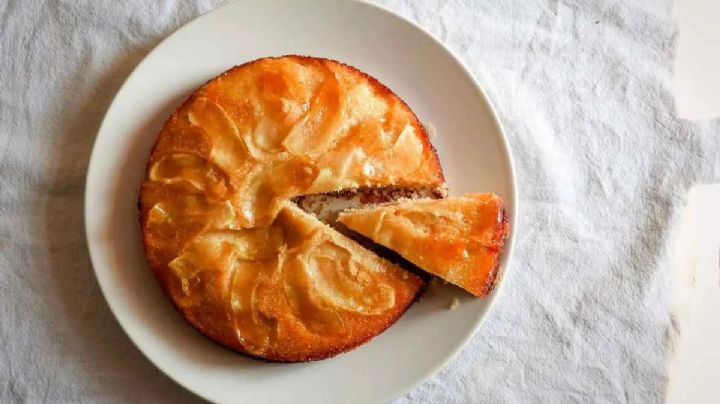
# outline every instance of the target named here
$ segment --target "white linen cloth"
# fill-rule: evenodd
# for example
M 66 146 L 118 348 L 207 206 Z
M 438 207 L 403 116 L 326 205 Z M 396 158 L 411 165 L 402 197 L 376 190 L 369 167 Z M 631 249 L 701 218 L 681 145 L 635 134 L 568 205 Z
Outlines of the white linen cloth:
M 491 0 L 475 1 L 405 1 L 380 2 L 433 32 L 465 61 L 495 104 L 509 136 L 517 167 L 521 205 L 514 258 L 498 303 L 469 345 L 443 370 L 398 402 L 661 402 L 665 394 L 666 368 L 677 334 L 669 308 L 671 242 L 674 224 L 685 193 L 692 184 L 720 179 L 720 125 L 716 122 L 691 122 L 675 119 L 671 86 L 674 31 L 668 1 Z M 0 402 L 128 402 L 191 402 L 198 399 L 165 377 L 135 348 L 117 324 L 102 297 L 90 265 L 83 228 L 83 190 L 88 159 L 101 119 L 122 82 L 153 46 L 179 26 L 222 2 L 214 1 L 70 1 L 0 0 L 0 346 Z

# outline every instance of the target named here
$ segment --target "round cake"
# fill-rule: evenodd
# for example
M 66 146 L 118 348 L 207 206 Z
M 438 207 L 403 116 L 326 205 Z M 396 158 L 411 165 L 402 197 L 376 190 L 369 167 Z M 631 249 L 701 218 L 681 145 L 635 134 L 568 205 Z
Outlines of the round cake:
M 445 184 L 438 158 L 420 122 L 404 102 L 376 80 L 354 68 L 332 60 L 295 56 L 261 59 L 232 68 L 198 89 L 175 111 L 163 127 L 152 150 L 140 195 L 140 213 L 143 241 L 149 265 L 175 307 L 199 331 L 224 346 L 252 356 L 274 361 L 305 361 L 326 358 L 360 345 L 390 326 L 409 307 L 424 284 L 423 280 L 349 239 L 298 206 L 292 201 L 305 195 L 383 188 L 414 189 L 441 189 Z

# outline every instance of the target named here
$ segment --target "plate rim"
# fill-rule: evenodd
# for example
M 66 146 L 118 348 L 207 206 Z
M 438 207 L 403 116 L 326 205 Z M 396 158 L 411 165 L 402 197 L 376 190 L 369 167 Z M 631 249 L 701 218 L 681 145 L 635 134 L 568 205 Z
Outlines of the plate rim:
M 392 10 L 366 0 L 343 0 L 371 8 L 390 17 L 400 23 L 408 25 L 425 36 L 446 53 L 452 61 L 459 66 L 472 83 L 474 89 L 478 94 L 488 110 L 491 123 L 500 135 L 500 142 L 506 158 L 510 184 L 512 209 L 509 216 L 510 230 L 498 268 L 497 280 L 493 292 L 486 298 L 487 304 L 471 329 L 464 335 L 459 343 L 440 361 L 416 378 L 412 384 L 394 387 L 386 399 L 391 400 L 396 399 L 414 390 L 421 384 L 438 373 L 465 348 L 494 308 L 500 295 L 505 288 L 506 279 L 514 252 L 518 227 L 517 218 L 520 207 L 518 193 L 517 175 L 513 153 L 505 129 L 491 100 L 463 59 L 433 34 L 418 23 Z M 138 344 L 125 323 L 117 314 L 112 300 L 108 298 L 107 287 L 103 281 L 97 266 L 99 250 L 90 240 L 90 219 L 92 215 L 88 208 L 91 197 L 89 180 L 99 154 L 97 146 L 98 140 L 106 130 L 107 120 L 119 97 L 126 89 L 128 84 L 154 54 L 181 31 L 192 25 L 196 24 L 213 14 L 222 12 L 226 8 L 244 0 L 233 0 L 201 14 L 175 29 L 156 44 L 131 71 L 115 94 L 103 117 L 94 139 L 86 173 L 83 202 L 83 214 L 86 243 L 88 247 L 91 264 L 102 295 L 117 323 L 133 344 L 151 364 L 184 389 L 201 398 L 215 403 L 215 399 L 196 389 L 193 389 L 152 358 L 151 354 Z

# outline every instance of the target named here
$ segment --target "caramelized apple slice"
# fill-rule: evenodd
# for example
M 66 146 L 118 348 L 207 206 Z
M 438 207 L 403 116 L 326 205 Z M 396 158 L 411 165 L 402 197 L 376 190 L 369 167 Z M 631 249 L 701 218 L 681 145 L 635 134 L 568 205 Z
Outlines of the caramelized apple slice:
M 188 121 L 194 126 L 203 130 L 211 140 L 212 146 L 209 159 L 232 177 L 237 173 L 242 172 L 248 159 L 248 154 L 238 132 L 238 128 L 225 111 L 219 104 L 205 97 L 197 97 L 192 103 L 187 113 Z
M 228 189 L 223 173 L 206 160 L 194 154 L 180 153 L 167 155 L 162 157 L 150 168 L 148 176 L 151 181 L 159 182 L 165 184 L 171 184 L 181 182 L 187 182 L 200 191 L 219 199 L 225 195 Z
M 155 198 L 150 198 L 146 203 L 153 203 L 147 212 L 143 223 L 147 255 L 154 264 L 163 265 L 182 251 L 193 238 L 210 228 L 235 228 L 235 210 L 229 201 L 210 202 L 201 194 L 186 194 L 175 192 L 168 192 L 169 187 L 165 186 L 160 190 L 168 193 L 161 193 Z
M 274 220 L 281 207 L 283 201 L 303 193 L 312 183 L 317 175 L 317 171 L 313 163 L 308 158 L 294 157 L 289 159 L 274 161 L 256 169 L 246 175 L 239 184 L 245 191 L 235 195 L 234 203 L 238 208 L 243 227 L 266 226 Z
M 302 156 L 323 153 L 333 142 L 338 134 L 338 126 L 340 122 L 339 108 L 340 104 L 340 92 L 337 80 L 334 74 L 328 71 L 327 78 L 313 100 L 307 113 L 295 123 L 282 144 L 292 154 Z
M 325 234 L 319 232 L 299 248 L 300 253 L 294 257 L 298 268 L 306 278 L 311 286 L 310 290 L 316 301 L 322 301 L 333 307 L 361 314 L 379 314 L 394 306 L 395 298 L 393 289 L 374 276 L 375 268 L 368 267 L 366 263 L 359 262 L 348 250 L 332 240 Z
M 276 324 L 263 303 L 266 290 L 272 291 L 273 277 L 277 278 L 278 261 L 283 242 L 282 230 L 277 227 L 268 229 L 213 232 L 204 234 L 196 239 L 182 254 L 168 264 L 179 282 L 182 293 L 175 296 L 184 296 L 176 301 L 186 312 L 198 317 L 209 311 L 227 317 L 227 324 L 218 324 L 217 333 L 232 334 L 242 343 L 260 353 L 268 343 Z M 206 301 L 206 297 L 209 290 L 226 297 L 222 300 Z M 229 310 L 221 301 L 228 302 Z

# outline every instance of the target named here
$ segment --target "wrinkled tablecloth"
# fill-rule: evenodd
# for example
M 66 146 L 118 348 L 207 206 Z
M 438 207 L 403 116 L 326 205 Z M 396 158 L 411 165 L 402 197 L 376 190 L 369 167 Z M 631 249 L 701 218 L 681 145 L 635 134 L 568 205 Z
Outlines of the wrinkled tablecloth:
M 467 347 L 446 368 L 397 401 L 440 403 L 469 402 L 660 402 L 664 396 L 669 358 L 679 334 L 669 308 L 671 244 L 679 209 L 689 186 L 720 179 L 720 125 L 716 121 L 692 122 L 675 118 L 671 86 L 674 33 L 670 1 L 491 0 L 475 1 L 404 1 L 379 2 L 430 30 L 464 60 L 494 102 L 513 148 L 519 183 L 520 209 L 515 255 L 497 305 Z M 90 264 L 83 228 L 83 188 L 89 156 L 102 117 L 123 80 L 156 43 L 183 24 L 222 3 L 217 1 L 144 1 L 0 0 L 0 358 L 0 402 L 128 402 L 189 402 L 200 400 L 171 381 L 142 356 L 116 323 L 100 292 Z

